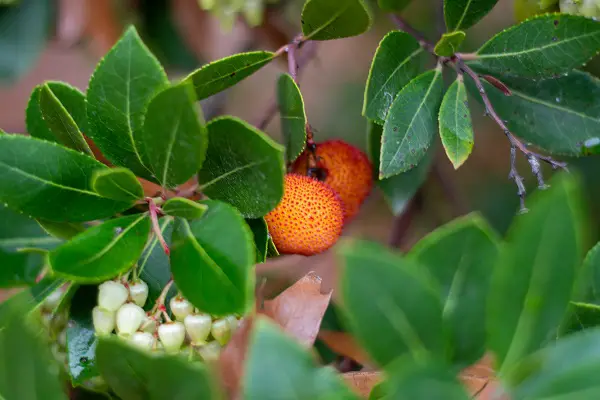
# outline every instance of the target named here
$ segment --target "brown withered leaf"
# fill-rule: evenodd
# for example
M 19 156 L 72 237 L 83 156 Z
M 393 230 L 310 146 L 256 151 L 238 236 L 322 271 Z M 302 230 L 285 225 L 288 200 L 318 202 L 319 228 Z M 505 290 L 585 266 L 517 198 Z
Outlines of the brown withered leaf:
M 382 380 L 382 372 L 350 372 L 342 375 L 343 378 L 348 385 L 354 392 L 362 397 L 367 398 L 371 392 L 373 387 L 377 384 Z
M 272 300 L 266 300 L 262 312 L 280 324 L 287 333 L 294 337 L 302 344 L 307 347 L 312 347 L 319 331 L 322 320 L 330 301 L 332 292 L 321 293 L 321 278 L 313 272 L 310 272 Z
M 222 383 L 227 395 L 227 399 L 234 399 L 238 398 L 241 383 L 244 371 L 245 359 L 248 351 L 249 339 L 254 323 L 254 316 L 248 316 L 241 321 L 237 329 L 226 346 L 222 349 L 218 363 L 218 367 Z
M 357 362 L 363 365 L 369 365 L 371 362 L 366 354 L 363 350 L 349 333 L 335 331 L 321 330 L 318 335 L 319 339 L 323 341 L 331 350 L 343 356 L 348 357 Z
M 503 398 L 498 398 L 498 393 L 499 385 L 495 377 L 495 373 L 493 369 L 493 360 L 490 354 L 486 354 L 480 361 L 475 364 L 464 369 L 459 376 L 459 378 L 466 387 L 468 391 L 475 399 L 482 400 L 502 400 Z

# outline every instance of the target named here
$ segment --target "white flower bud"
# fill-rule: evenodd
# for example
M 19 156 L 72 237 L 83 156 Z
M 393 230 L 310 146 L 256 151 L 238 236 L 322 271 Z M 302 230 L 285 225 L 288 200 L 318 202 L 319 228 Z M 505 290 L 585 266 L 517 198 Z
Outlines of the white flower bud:
M 184 321 L 185 317 L 193 313 L 194 308 L 192 304 L 186 299 L 182 297 L 176 296 L 171 299 L 169 305 L 172 313 L 178 321 Z
M 147 332 L 136 332 L 131 336 L 130 341 L 134 346 L 144 350 L 152 350 L 156 344 L 156 340 L 152 334 Z
M 185 338 L 185 328 L 183 323 L 179 322 L 172 322 L 163 324 L 158 327 L 158 335 L 164 349 L 168 353 L 177 353 L 180 349 L 184 342 Z
M 205 345 L 198 347 L 197 351 L 204 361 L 215 361 L 219 358 L 221 350 L 221 345 L 216 341 L 211 341 Z
M 99 285 L 98 290 L 98 298 L 97 302 L 100 307 L 113 312 L 117 311 L 126 301 L 129 295 L 129 292 L 123 284 L 113 281 L 107 281 Z
M 207 338 L 211 331 L 212 324 L 212 320 L 210 316 L 205 314 L 192 314 L 185 317 L 184 323 L 187 333 L 190 338 L 193 345 L 197 345 L 204 344 Z
M 65 329 L 63 329 L 59 334 L 57 338 L 57 342 L 60 347 L 64 349 L 67 345 L 67 330 Z
M 132 303 L 126 303 L 120 307 L 116 314 L 116 323 L 117 331 L 120 336 L 130 336 L 139 329 L 146 316 L 146 315 L 143 309 L 137 305 Z
M 220 319 L 213 322 L 211 330 L 212 336 L 218 341 L 221 346 L 224 346 L 229 340 L 231 336 L 231 329 L 230 322 L 226 319 Z
M 42 305 L 42 308 L 44 311 L 51 312 L 59 305 L 64 294 L 64 289 L 61 287 L 50 293 L 45 299 Z
M 97 335 L 109 335 L 114 330 L 115 326 L 115 313 L 111 311 L 102 308 L 97 306 L 92 309 L 92 316 L 94 328 Z
M 132 282 L 129 286 L 129 291 L 131 298 L 135 304 L 141 307 L 145 305 L 148 297 L 149 291 L 148 285 L 143 280 L 139 280 Z

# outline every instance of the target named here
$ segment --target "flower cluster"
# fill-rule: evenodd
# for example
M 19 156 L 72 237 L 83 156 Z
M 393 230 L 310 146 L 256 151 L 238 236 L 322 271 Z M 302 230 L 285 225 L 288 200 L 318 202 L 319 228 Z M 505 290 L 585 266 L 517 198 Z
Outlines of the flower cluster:
M 600 16 L 600 0 L 560 0 L 559 4 L 561 12 L 576 15 L 581 15 L 586 17 L 595 18 Z
M 279 0 L 199 0 L 199 4 L 201 8 L 212 13 L 219 21 L 224 30 L 230 31 L 238 15 L 242 14 L 247 23 L 251 26 L 257 26 L 262 23 L 264 10 L 267 3 L 275 3 Z

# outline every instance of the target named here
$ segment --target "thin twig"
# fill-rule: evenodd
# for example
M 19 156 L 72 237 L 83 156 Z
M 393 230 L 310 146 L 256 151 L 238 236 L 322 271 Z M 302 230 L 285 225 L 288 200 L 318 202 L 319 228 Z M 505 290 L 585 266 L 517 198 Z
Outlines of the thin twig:
M 390 17 L 392 20 L 400 29 L 414 37 L 424 49 L 433 54 L 434 54 L 434 45 L 424 37 L 425 36 L 415 29 L 402 18 L 395 14 L 391 14 Z
M 480 394 L 485 390 L 488 385 L 490 381 L 488 379 L 471 397 L 471 399 L 477 399 Z
M 158 215 L 162 212 L 156 204 L 153 198 L 147 196 L 146 200 L 148 203 L 149 208 L 149 212 L 153 230 L 160 243 L 163 250 L 168 257 L 170 254 L 170 250 L 162 234 L 162 231 L 158 222 Z

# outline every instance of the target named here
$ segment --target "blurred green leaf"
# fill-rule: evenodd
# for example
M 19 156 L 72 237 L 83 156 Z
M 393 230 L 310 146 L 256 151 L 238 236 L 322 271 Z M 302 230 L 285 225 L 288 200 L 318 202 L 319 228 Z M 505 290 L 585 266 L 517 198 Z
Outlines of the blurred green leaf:
M 357 400 L 358 398 L 340 378 L 338 374 L 330 367 L 318 367 L 313 357 L 295 341 L 284 333 L 281 329 L 265 318 L 261 318 L 256 321 L 250 340 L 249 351 L 245 365 L 245 373 L 242 386 L 243 398 L 249 400 L 315 399 Z
M 250 228 L 253 234 L 256 253 L 256 263 L 262 263 L 266 261 L 268 247 L 271 240 L 269 235 L 268 228 L 266 222 L 263 218 L 259 218 L 255 219 L 246 219 L 246 222 Z
M 214 378 L 204 365 L 198 362 L 190 363 L 178 357 L 161 354 L 153 354 L 135 348 L 123 340 L 116 337 L 99 339 L 96 351 L 98 368 L 106 381 L 118 396 L 124 400 L 135 399 L 160 400 L 168 398 L 196 400 L 208 400 L 221 398 Z
M 275 54 L 267 51 L 253 51 L 255 52 L 240 53 L 214 61 L 203 66 L 186 77 L 184 81 L 192 81 L 196 94 L 197 100 L 205 99 L 230 87 L 241 81 L 254 73 L 266 65 L 274 59 Z
M 568 313 L 569 317 L 561 329 L 561 336 L 566 336 L 575 332 L 600 326 L 600 306 L 595 304 L 587 303 L 571 302 L 569 305 L 569 311 Z
M 68 240 L 80 233 L 84 231 L 86 228 L 83 224 L 77 223 L 62 222 L 58 222 L 50 221 L 42 219 L 37 219 L 36 221 L 44 231 L 55 238 L 66 240 Z
M 474 25 L 478 22 L 494 8 L 498 0 L 444 0 L 444 18 L 449 32 L 451 31 L 464 30 Z
M 90 136 L 106 158 L 114 164 L 131 169 L 136 175 L 152 181 L 157 181 L 143 164 L 134 139 L 142 131 L 144 118 L 148 103 L 157 91 L 168 85 L 168 79 L 160 64 L 143 43 L 134 27 L 129 27 L 118 41 L 98 65 L 90 80 L 87 92 L 87 114 L 90 126 Z M 170 112 L 166 109 L 161 112 L 167 116 Z
M 581 240 L 584 224 L 581 212 L 582 206 L 578 184 L 570 175 L 560 174 L 551 179 L 551 188 L 546 191 L 534 193 L 529 201 L 531 209 L 528 213 L 517 217 L 507 235 L 507 241 L 500 253 L 499 261 L 495 267 L 488 302 L 488 346 L 493 351 L 497 364 L 503 371 L 512 366 L 522 358 L 540 348 L 556 334 L 557 329 L 563 320 L 573 292 L 582 257 L 582 245 Z
M 235 313 L 243 314 L 253 305 L 254 287 L 253 267 L 255 263 L 255 257 L 252 233 L 244 220 L 237 210 L 225 203 L 213 200 L 207 200 L 200 203 L 207 205 L 208 209 L 202 218 L 190 221 L 179 218 L 175 220 L 171 249 L 171 269 L 177 287 L 185 297 L 201 311 L 214 315 L 225 315 Z
M 60 244 L 61 240 L 50 236 L 41 228 L 35 220 L 31 219 L 24 215 L 16 212 L 1 204 L 0 205 L 0 249 L 9 252 L 15 252 L 19 249 L 32 247 L 50 250 Z
M 600 241 L 588 252 L 584 260 L 584 264 L 583 269 L 588 271 L 591 275 L 591 278 L 589 284 L 589 289 L 586 297 L 584 298 L 588 301 L 592 303 L 600 306 Z
M 391 105 L 388 116 L 385 122 L 383 132 L 379 171 L 380 178 L 386 178 L 413 169 L 421 162 L 432 143 L 437 126 L 437 115 L 443 96 L 443 83 L 441 69 L 437 68 L 420 75 L 408 83 L 399 93 Z
M 92 227 L 57 248 L 50 253 L 50 263 L 53 271 L 58 275 L 75 281 L 95 283 L 104 281 L 128 270 L 140 256 L 147 241 L 150 230 L 150 219 L 147 214 L 137 214 L 113 219 Z
M 91 185 L 93 190 L 102 196 L 110 199 L 122 201 L 135 201 L 144 198 L 144 190 L 140 182 L 130 170 L 126 168 L 115 167 L 117 168 L 101 169 L 93 172 Z
M 468 158 L 472 150 L 474 142 L 474 137 L 472 124 L 465 85 L 460 75 L 449 88 L 445 95 L 441 104 L 439 115 L 439 127 L 440 135 L 444 148 L 449 159 L 452 163 L 455 169 L 458 169 Z
M 386 11 L 394 11 L 398 12 L 403 10 L 406 6 L 412 2 L 412 0 L 378 0 L 378 4 L 380 8 Z
M 499 246 L 499 237 L 478 214 L 472 214 L 455 220 L 437 229 L 419 241 L 412 249 L 407 257 L 414 260 L 428 271 L 440 283 L 441 295 L 443 303 L 443 318 L 451 333 L 452 345 L 452 362 L 461 367 L 466 367 L 479 360 L 484 354 L 486 338 L 485 320 L 491 273 L 497 258 Z
M 208 124 L 209 144 L 206 159 L 199 173 L 199 180 L 202 192 L 211 198 L 228 202 L 234 206 L 247 218 L 256 218 L 264 216 L 277 205 L 283 196 L 284 176 L 285 171 L 284 158 L 284 148 L 262 132 L 242 120 L 230 116 L 214 119 Z
M 281 129 L 284 139 L 286 151 L 286 158 L 288 162 L 292 162 L 304 151 L 307 136 L 306 131 L 306 118 L 303 99 L 300 91 L 296 83 L 289 74 L 281 74 L 277 83 L 277 95 L 281 124 Z
M 499 33 L 487 42 L 477 51 L 475 60 L 468 63 L 477 66 L 481 66 L 491 71 L 513 76 L 528 78 L 550 77 L 568 72 L 583 65 L 600 51 L 600 23 L 592 19 L 573 15 L 552 13 L 534 17 Z
M 194 103 L 195 99 L 192 86 L 186 82 L 165 89 L 154 96 L 150 102 L 145 116 L 143 129 L 133 133 L 134 142 L 140 153 L 141 158 L 152 174 L 164 188 L 173 188 L 189 180 L 200 168 L 205 158 L 208 138 L 201 111 Z
M 0 135 L 0 194 L 0 200 L 12 208 L 35 218 L 43 218 L 54 221 L 81 222 L 111 216 L 130 207 L 132 203 L 120 202 L 104 198 L 91 190 L 90 179 L 94 170 L 108 167 L 85 155 L 49 142 L 21 135 Z
M 379 366 L 385 366 L 402 356 L 411 356 L 415 360 L 445 357 L 447 339 L 442 320 L 442 303 L 431 278 L 420 268 L 411 261 L 404 259 L 379 244 L 352 240 L 339 247 L 338 254 L 344 266 L 341 282 L 341 291 L 351 330 L 360 343 Z
M 184 218 L 190 220 L 196 219 L 202 217 L 206 210 L 208 206 L 186 198 L 176 197 L 167 200 L 161 208 L 164 214 L 172 216 Z
M 301 17 L 302 31 L 305 38 L 312 40 L 328 40 L 344 38 L 359 35 L 367 31 L 371 27 L 372 19 L 370 12 L 363 0 L 307 0 L 304 5 Z
M 380 42 L 371 65 L 365 89 L 362 115 L 383 125 L 389 109 L 400 90 L 419 74 L 421 65 L 424 58 L 425 52 L 414 38 L 407 33 L 399 31 L 391 31 Z
M 169 258 L 159 244 L 158 239 L 154 235 L 147 245 L 142 255 L 138 261 L 138 271 L 140 278 L 146 282 L 149 288 L 149 295 L 146 304 L 146 308 L 151 308 L 170 279 L 171 277 L 170 263 Z M 173 227 L 173 218 L 169 217 L 165 217 L 160 220 L 160 228 L 164 239 L 168 246 L 171 248 Z
M 443 34 L 435 46 L 434 51 L 436 55 L 449 57 L 455 54 L 459 49 L 466 37 L 465 31 L 454 31 L 456 32 L 447 33 Z

